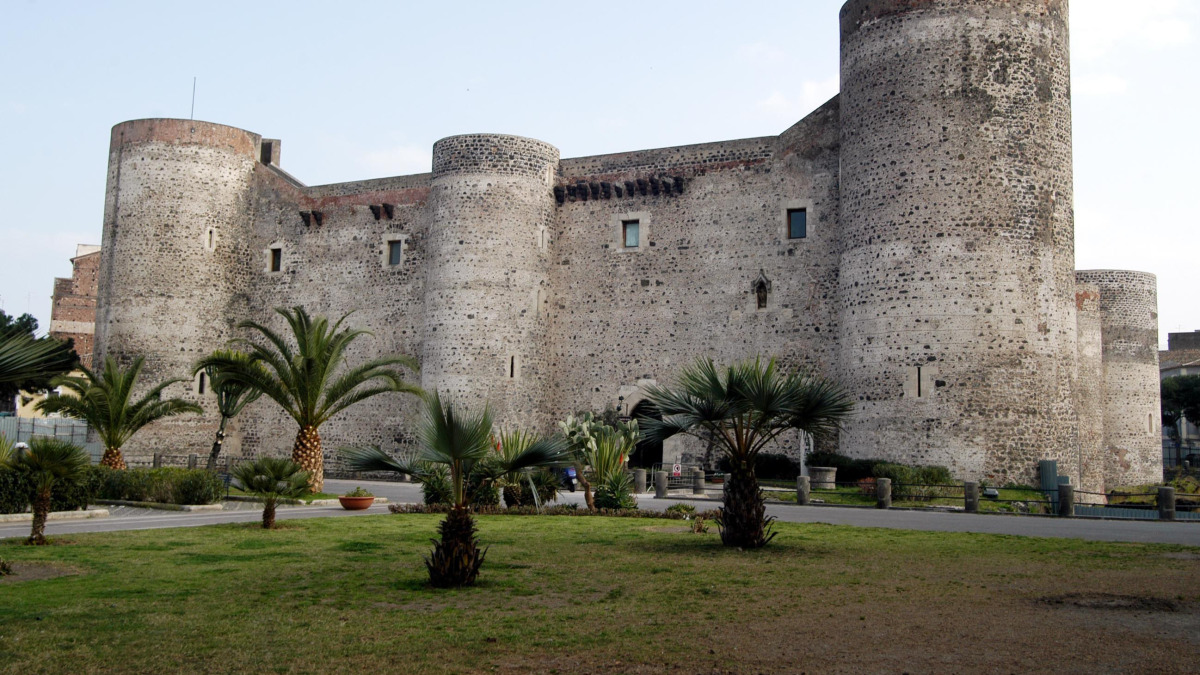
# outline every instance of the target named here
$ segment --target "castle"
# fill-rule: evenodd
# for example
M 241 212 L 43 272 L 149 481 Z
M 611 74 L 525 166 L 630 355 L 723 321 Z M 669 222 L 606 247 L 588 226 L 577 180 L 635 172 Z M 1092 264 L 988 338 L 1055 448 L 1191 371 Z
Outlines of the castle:
M 96 330 L 98 354 L 146 357 L 150 377 L 186 376 L 195 360 L 237 335 L 236 322 L 250 318 L 284 327 L 271 308 L 296 305 L 335 317 L 354 309 L 352 323 L 375 335 L 356 344 L 356 358 L 399 352 L 420 357 L 420 383 L 469 402 L 490 401 L 499 421 L 553 431 L 555 421 L 576 410 L 636 409 L 647 382 L 670 382 L 680 366 L 704 354 L 724 363 L 763 353 L 839 380 L 857 399 L 857 412 L 835 443 L 846 454 L 948 465 L 960 478 L 1036 483 L 1037 460 L 1051 459 L 1085 491 L 1161 478 L 1155 278 L 1139 271 L 1074 270 L 1067 0 L 849 0 L 841 10 L 841 93 L 777 136 L 568 159 L 543 141 L 498 134 L 453 135 L 434 144 L 431 173 L 308 187 L 280 168 L 280 141 L 223 125 L 168 118 L 120 123 L 112 129 Z M 322 427 L 329 464 L 338 445 L 375 443 L 391 449 L 410 441 L 417 401 L 400 395 L 375 397 Z M 218 420 L 211 394 L 197 381 L 190 392 L 209 412 L 146 428 L 129 451 L 205 451 Z M 288 453 L 296 428 L 270 402 L 260 401 L 241 414 L 226 446 L 232 454 Z M 665 448 L 666 462 L 698 451 L 685 443 Z

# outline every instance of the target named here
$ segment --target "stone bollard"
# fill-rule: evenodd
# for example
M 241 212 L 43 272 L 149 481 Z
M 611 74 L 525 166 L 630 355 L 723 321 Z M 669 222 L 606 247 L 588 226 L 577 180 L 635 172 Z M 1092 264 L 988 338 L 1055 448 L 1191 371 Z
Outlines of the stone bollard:
M 1174 487 L 1163 486 L 1158 488 L 1157 502 L 1159 513 L 1159 519 L 1164 520 L 1176 520 L 1175 493 Z
M 189 453 L 187 461 L 187 469 L 196 469 L 198 464 L 198 453 Z
M 639 494 L 647 492 L 647 469 L 639 468 L 634 470 L 635 488 L 635 492 Z
M 836 467 L 818 467 L 810 466 L 809 470 L 811 478 L 811 485 L 812 489 L 825 490 L 833 490 L 836 486 Z
M 810 501 L 810 478 L 807 476 L 797 476 L 797 505 L 809 505 Z
M 892 487 L 890 478 L 878 478 L 876 484 L 877 508 L 882 509 L 890 509 L 892 501 Z
M 1058 486 L 1058 515 L 1062 517 L 1070 517 L 1074 516 L 1074 486 L 1061 482 Z
M 162 453 L 154 453 L 152 457 L 152 468 L 161 468 L 162 464 Z
M 964 499 L 965 511 L 968 513 L 978 513 L 979 509 L 979 485 L 977 482 L 967 481 L 964 484 Z
M 655 498 L 663 498 L 667 497 L 668 491 L 668 473 L 665 471 L 655 472 Z
M 703 470 L 698 469 L 694 471 L 693 478 L 693 487 L 692 491 L 694 495 L 705 495 L 705 474 Z

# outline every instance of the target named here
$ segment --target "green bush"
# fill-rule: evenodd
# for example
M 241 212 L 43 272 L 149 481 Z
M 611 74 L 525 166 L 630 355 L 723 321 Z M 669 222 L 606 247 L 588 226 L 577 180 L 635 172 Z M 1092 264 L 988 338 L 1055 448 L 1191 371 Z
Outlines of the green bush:
M 443 465 L 435 465 L 421 480 L 424 503 L 428 505 L 443 504 L 449 505 L 453 499 L 448 469 Z M 484 478 L 480 473 L 474 471 L 467 481 L 467 491 L 472 494 L 472 505 L 479 506 L 492 506 L 500 504 L 500 490 L 493 484 L 482 485 Z
M 935 487 L 956 484 L 949 470 L 945 467 L 933 465 L 925 466 L 914 466 L 897 463 L 877 463 L 873 470 L 874 478 L 888 478 L 892 480 L 892 495 L 894 499 L 929 499 L 953 496 L 957 493 L 953 488 Z
M 225 493 L 224 481 L 219 474 L 202 469 L 171 468 L 115 470 L 104 467 L 94 467 L 97 496 L 102 499 L 196 505 L 217 503 Z
M 56 481 L 52 492 L 51 511 L 83 510 L 96 498 L 99 484 L 96 471 L 97 467 L 91 467 L 82 479 L 75 481 Z M 22 513 L 28 510 L 33 490 L 32 484 L 25 471 L 4 468 L 0 473 L 0 514 Z
M 632 475 L 627 471 L 618 471 L 612 473 L 609 478 L 597 486 L 594 495 L 594 504 L 597 509 L 637 509 L 637 499 L 633 494 L 634 480 Z
M 807 456 L 806 463 L 807 467 L 833 467 L 837 469 L 837 474 L 836 478 L 838 482 L 856 483 L 865 478 L 874 477 L 873 469 L 876 465 L 886 463 L 884 460 L 872 459 L 854 459 L 838 453 L 825 451 L 812 452 Z

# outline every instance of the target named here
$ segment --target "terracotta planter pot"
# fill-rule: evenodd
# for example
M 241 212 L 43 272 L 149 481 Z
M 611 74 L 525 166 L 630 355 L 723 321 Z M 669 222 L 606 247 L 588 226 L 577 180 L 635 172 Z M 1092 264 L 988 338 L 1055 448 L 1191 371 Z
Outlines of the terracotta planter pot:
M 376 497 L 355 497 L 339 496 L 338 499 L 342 507 L 347 510 L 361 510 L 369 508 L 373 503 Z

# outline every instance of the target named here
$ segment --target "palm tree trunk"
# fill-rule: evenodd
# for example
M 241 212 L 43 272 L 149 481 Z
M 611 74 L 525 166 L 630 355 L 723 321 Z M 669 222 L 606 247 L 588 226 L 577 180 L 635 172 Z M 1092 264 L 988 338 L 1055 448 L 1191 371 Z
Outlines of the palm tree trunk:
M 320 437 L 316 426 L 302 426 L 296 436 L 291 459 L 311 474 L 309 482 L 312 493 L 317 493 L 323 491 L 323 457 Z
M 506 507 L 510 508 L 522 505 L 522 489 L 520 485 L 514 485 L 510 484 L 505 486 L 503 489 L 503 495 Z
M 454 506 L 440 525 L 441 541 L 435 541 L 433 551 L 425 560 L 430 577 L 431 585 L 441 588 L 467 586 L 474 583 L 488 550 L 478 550 L 478 540 L 475 536 L 475 524 L 468 507 L 462 506 Z
M 756 548 L 764 546 L 775 534 L 770 532 L 770 519 L 765 518 L 765 504 L 752 463 L 735 461 L 726 483 L 723 506 L 718 523 L 721 529 L 722 542 L 727 546 L 743 548 Z
M 45 545 L 47 542 L 44 535 L 46 521 L 51 508 L 51 489 L 48 485 L 46 488 L 38 490 L 32 502 L 32 508 L 33 516 L 31 533 L 27 543 L 33 545 Z
M 264 498 L 264 508 L 262 516 L 262 529 L 272 529 L 274 528 L 276 513 L 276 500 L 270 497 Z
M 106 448 L 99 464 L 117 470 L 126 470 L 127 466 L 121 452 L 121 448 Z
M 226 424 L 229 418 L 222 415 L 214 444 L 213 444 L 207 464 L 208 471 L 215 471 L 218 457 L 221 450 L 225 433 Z
M 577 477 L 582 487 L 584 488 L 585 504 L 589 511 L 595 511 L 594 497 L 592 491 L 590 482 L 584 477 L 584 473 L 581 471 L 577 471 Z

